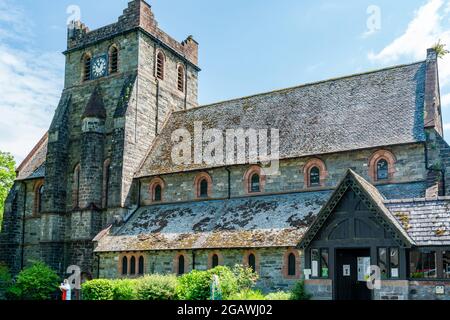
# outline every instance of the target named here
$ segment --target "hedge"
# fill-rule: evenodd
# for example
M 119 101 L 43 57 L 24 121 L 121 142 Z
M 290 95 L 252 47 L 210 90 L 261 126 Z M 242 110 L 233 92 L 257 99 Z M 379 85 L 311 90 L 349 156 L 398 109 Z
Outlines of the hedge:
M 93 301 L 102 300 L 114 300 L 114 288 L 113 281 L 105 279 L 94 279 L 96 280 L 89 281 L 82 284 L 82 296 L 83 300 L 95 300 Z
M 201 271 L 195 270 L 178 278 L 173 275 L 149 275 L 141 278 L 133 279 L 112 280 L 100 279 L 87 282 L 82 285 L 82 299 L 87 300 L 206 300 L 210 300 L 212 280 L 216 275 L 220 286 L 219 290 L 220 294 L 214 298 L 226 300 L 305 300 L 311 297 L 306 293 L 303 282 L 298 282 L 291 292 L 277 292 L 265 295 L 259 291 L 253 290 L 258 277 L 251 269 L 240 266 L 231 269 L 227 267 L 220 266 L 208 271 Z
M 139 300 L 151 300 L 155 301 L 162 300 L 177 300 L 178 298 L 177 287 L 178 289 L 178 281 L 176 276 L 171 275 L 167 276 L 159 275 L 152 275 L 141 278 L 137 284 L 137 296 Z

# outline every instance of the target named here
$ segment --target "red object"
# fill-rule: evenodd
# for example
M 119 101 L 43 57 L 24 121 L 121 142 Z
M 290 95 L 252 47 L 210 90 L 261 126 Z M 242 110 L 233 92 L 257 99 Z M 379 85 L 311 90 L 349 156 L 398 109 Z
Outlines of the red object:
M 66 289 L 65 291 L 64 289 L 62 295 L 62 300 L 65 301 L 66 301 L 67 293 Z

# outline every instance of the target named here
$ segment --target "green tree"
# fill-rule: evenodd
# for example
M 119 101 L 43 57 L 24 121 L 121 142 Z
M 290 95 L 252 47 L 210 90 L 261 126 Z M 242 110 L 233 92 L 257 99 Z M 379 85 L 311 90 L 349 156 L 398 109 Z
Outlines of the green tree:
M 9 192 L 13 184 L 16 177 L 15 168 L 15 162 L 13 157 L 11 154 L 0 151 L 0 230 L 1 230 L 4 208 L 4 203 Z

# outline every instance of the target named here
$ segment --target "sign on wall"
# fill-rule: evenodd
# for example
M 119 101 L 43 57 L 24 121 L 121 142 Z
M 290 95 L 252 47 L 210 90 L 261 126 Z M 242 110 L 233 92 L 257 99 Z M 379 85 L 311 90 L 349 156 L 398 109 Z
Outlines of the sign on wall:
M 370 268 L 371 264 L 370 261 L 370 257 L 359 257 L 357 258 L 358 270 L 358 281 L 360 281 L 364 282 L 368 280 L 370 276 Z
M 349 265 L 343 265 L 343 276 L 345 277 L 349 277 L 351 274 L 351 266 Z

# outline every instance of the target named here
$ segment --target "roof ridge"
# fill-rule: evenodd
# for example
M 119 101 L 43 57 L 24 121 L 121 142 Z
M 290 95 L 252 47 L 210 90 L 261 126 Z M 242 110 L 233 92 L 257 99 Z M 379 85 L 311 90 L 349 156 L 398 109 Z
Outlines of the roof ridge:
M 414 62 L 386 67 L 379 69 L 371 70 L 363 72 L 340 76 L 332 78 L 310 82 L 302 84 L 284 88 L 276 89 L 270 91 L 253 94 L 246 96 L 239 97 L 207 104 L 199 106 L 198 107 L 185 110 L 180 110 L 172 112 L 175 114 L 178 113 L 184 113 L 197 110 L 203 108 L 212 107 L 217 106 L 222 104 L 236 101 L 245 100 L 252 98 L 263 96 L 275 93 L 281 93 L 287 91 L 316 85 L 334 81 L 347 79 L 370 74 L 401 68 L 425 63 L 426 59 Z

